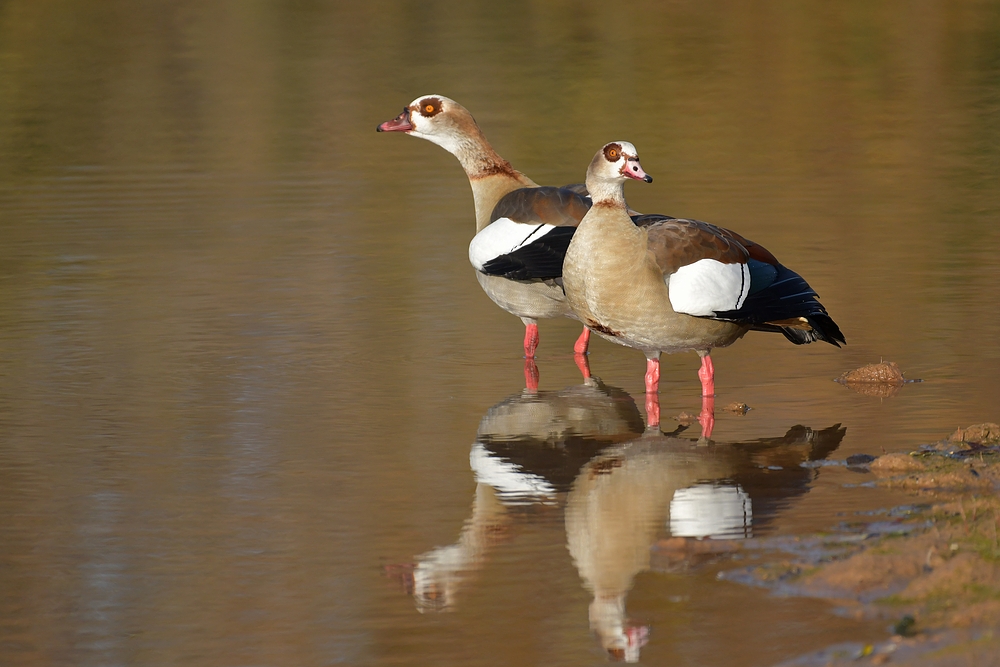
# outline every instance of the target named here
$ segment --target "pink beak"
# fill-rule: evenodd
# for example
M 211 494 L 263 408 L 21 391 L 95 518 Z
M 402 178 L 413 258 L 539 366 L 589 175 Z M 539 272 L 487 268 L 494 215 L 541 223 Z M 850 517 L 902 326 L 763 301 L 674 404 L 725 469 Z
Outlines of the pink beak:
M 392 120 L 386 121 L 377 126 L 377 132 L 408 132 L 413 130 L 414 128 L 410 121 L 410 113 L 409 109 L 404 108 L 403 112 L 398 116 Z
M 628 157 L 625 165 L 622 169 L 622 174 L 628 178 L 643 181 L 647 183 L 651 183 L 653 179 L 650 175 L 646 174 L 639 163 L 638 158 Z

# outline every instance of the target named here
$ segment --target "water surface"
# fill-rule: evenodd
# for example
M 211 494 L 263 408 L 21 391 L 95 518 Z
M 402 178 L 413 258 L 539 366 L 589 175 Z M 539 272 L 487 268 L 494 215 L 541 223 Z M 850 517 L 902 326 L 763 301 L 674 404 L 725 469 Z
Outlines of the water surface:
M 779 598 L 714 577 L 732 561 L 675 561 L 649 548 L 672 536 L 762 537 L 819 530 L 902 498 L 858 485 L 868 478 L 841 466 L 801 467 L 802 462 L 908 449 L 970 424 L 1000 419 L 1000 8 L 989 2 L 790 7 L 782 4 L 386 2 L 53 3 L 11 0 L 0 5 L 0 643 L 4 664 L 407 665 L 606 664 L 615 606 L 620 602 L 623 634 L 648 633 L 640 661 L 652 665 L 769 665 L 834 642 L 882 638 L 887 628 L 836 617 L 822 601 Z M 654 183 L 626 188 L 635 209 L 709 220 L 759 241 L 810 281 L 847 337 L 848 347 L 792 346 L 780 337 L 756 334 L 714 354 L 719 407 L 738 400 L 754 408 L 744 417 L 718 409 L 713 444 L 699 444 L 696 432 L 643 436 L 642 354 L 597 340 L 589 360 L 602 385 L 584 386 L 570 354 L 578 326 L 569 320 L 541 323 L 540 394 L 523 395 L 522 325 L 482 295 L 465 257 L 474 226 L 470 189 L 455 159 L 427 141 L 373 131 L 419 94 L 444 93 L 469 107 L 499 152 L 540 184 L 579 182 L 594 151 L 611 139 L 634 142 Z M 671 416 L 700 408 L 694 354 L 664 358 L 660 400 L 665 433 L 677 427 Z M 923 381 L 887 399 L 858 395 L 831 381 L 843 371 L 884 358 Z

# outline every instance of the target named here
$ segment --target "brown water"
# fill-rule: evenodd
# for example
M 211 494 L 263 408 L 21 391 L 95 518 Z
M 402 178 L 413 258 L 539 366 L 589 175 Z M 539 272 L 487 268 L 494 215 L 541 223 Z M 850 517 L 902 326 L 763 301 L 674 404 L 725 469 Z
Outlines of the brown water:
M 880 638 L 887 628 L 837 617 L 820 601 L 779 598 L 714 577 L 733 562 L 677 563 L 648 547 L 668 535 L 768 536 L 818 530 L 902 499 L 859 485 L 868 479 L 841 466 L 802 467 L 803 462 L 909 448 L 970 424 L 1000 417 L 1000 5 L 988 2 L 771 4 L 496 2 L 102 2 L 0 1 L 0 662 L 4 665 L 604 665 L 617 636 L 649 632 L 640 660 L 649 665 L 768 665 L 834 642 Z M 373 131 L 418 94 L 448 94 L 471 109 L 499 152 L 542 184 L 580 181 L 593 152 L 610 139 L 634 142 L 655 184 L 627 188 L 634 208 L 716 221 L 764 244 L 816 288 L 850 345 L 793 347 L 777 336 L 755 334 L 716 354 L 718 405 L 740 400 L 755 408 L 744 417 L 719 410 L 713 445 L 697 446 L 694 435 L 641 438 L 643 357 L 636 352 L 595 340 L 590 365 L 607 387 L 582 387 L 570 354 L 576 323 L 542 322 L 539 396 L 522 396 L 521 324 L 484 297 L 465 258 L 474 222 L 469 186 L 453 157 L 425 141 Z M 882 357 L 923 381 L 887 399 L 857 395 L 830 379 Z M 660 401 L 664 419 L 699 407 L 695 354 L 664 358 Z

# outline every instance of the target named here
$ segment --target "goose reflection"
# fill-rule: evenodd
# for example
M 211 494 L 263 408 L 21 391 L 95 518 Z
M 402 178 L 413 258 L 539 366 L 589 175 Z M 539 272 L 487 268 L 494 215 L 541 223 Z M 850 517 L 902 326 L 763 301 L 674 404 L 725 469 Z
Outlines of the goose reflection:
M 633 399 L 623 390 L 603 384 L 599 379 L 588 377 L 583 384 L 568 387 L 559 391 L 536 391 L 530 387 L 492 406 L 482 418 L 470 455 L 470 464 L 477 480 L 471 516 L 466 522 L 456 543 L 435 549 L 416 557 L 412 577 L 412 591 L 419 611 L 441 611 L 451 609 L 465 579 L 480 567 L 490 548 L 508 535 L 512 508 L 536 504 L 553 505 L 568 491 L 581 467 L 607 447 L 636 437 L 644 431 L 644 421 Z
M 695 540 L 703 538 L 742 539 L 769 522 L 791 499 L 806 492 L 816 470 L 801 467 L 803 461 L 825 458 L 838 446 L 846 430 L 837 425 L 818 432 L 798 425 L 780 437 L 730 444 L 706 444 L 670 435 L 649 433 L 628 442 L 606 448 L 581 468 L 566 499 L 565 518 L 568 548 L 586 588 L 594 595 L 589 610 L 591 626 L 611 656 L 630 662 L 637 660 L 647 634 L 646 628 L 628 624 L 624 601 L 636 575 L 651 567 L 652 546 L 660 536 L 672 535 L 672 550 L 666 554 L 666 570 L 687 564 L 696 554 L 713 551 Z
M 653 553 L 657 552 L 656 568 L 671 571 L 687 567 L 699 556 L 724 540 L 750 537 L 796 497 L 806 493 L 818 470 L 799 465 L 805 461 L 823 459 L 838 447 L 846 430 L 838 425 L 818 431 L 797 425 L 781 436 L 748 442 L 714 443 L 703 438 L 684 438 L 684 427 L 665 435 L 656 428 L 647 429 L 634 400 L 624 391 L 589 377 L 583 384 L 552 392 L 526 390 L 491 407 L 483 417 L 469 458 L 477 483 L 471 514 L 456 543 L 416 556 L 413 572 L 413 594 L 419 611 L 453 609 L 463 586 L 497 544 L 509 538 L 514 520 L 530 520 L 531 514 L 517 508 L 547 506 L 564 509 L 567 547 L 584 585 L 593 598 L 589 606 L 589 624 L 612 659 L 634 662 L 648 638 L 648 628 L 628 621 L 625 602 L 637 574 L 652 567 Z M 667 537 L 668 552 L 651 549 L 658 539 Z

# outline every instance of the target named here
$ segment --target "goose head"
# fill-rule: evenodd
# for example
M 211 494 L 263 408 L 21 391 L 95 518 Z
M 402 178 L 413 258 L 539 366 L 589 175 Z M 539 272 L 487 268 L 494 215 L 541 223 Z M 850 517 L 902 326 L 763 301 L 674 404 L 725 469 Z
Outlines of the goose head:
M 649 627 L 632 623 L 625 620 L 624 596 L 603 597 L 598 595 L 591 603 L 589 613 L 591 627 L 597 634 L 603 647 L 614 662 L 635 663 L 639 661 L 641 650 L 648 642 L 649 634 Z
M 595 156 L 588 169 L 586 180 L 587 188 L 595 203 L 600 200 L 623 200 L 622 187 L 626 180 L 631 179 L 652 183 L 652 177 L 645 173 L 640 164 L 636 149 L 631 143 L 622 141 L 607 143 Z
M 420 96 L 410 104 L 394 119 L 381 123 L 376 130 L 380 132 L 402 132 L 428 140 L 456 154 L 459 149 L 473 137 L 481 137 L 481 132 L 470 112 L 454 100 L 438 94 Z

